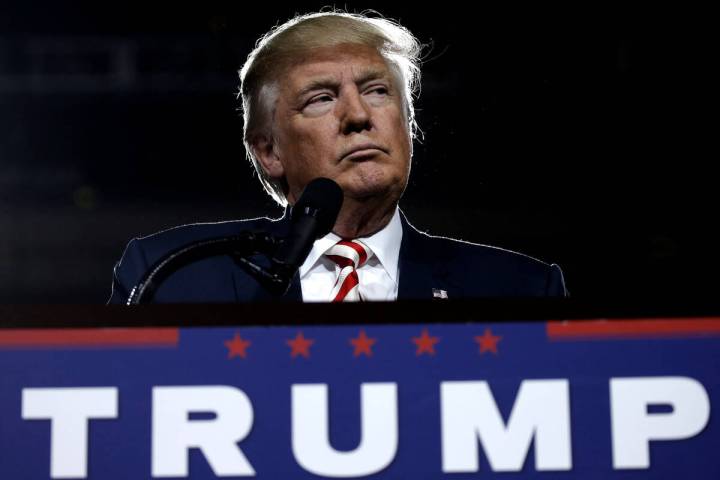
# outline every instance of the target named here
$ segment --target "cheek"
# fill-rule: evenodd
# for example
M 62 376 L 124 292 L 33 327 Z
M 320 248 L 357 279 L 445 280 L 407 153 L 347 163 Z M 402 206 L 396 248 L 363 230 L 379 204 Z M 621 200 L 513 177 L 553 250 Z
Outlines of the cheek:
M 402 170 L 402 175 L 406 177 L 409 175 L 412 159 L 412 153 L 413 147 L 412 140 L 408 132 L 404 127 L 396 132 L 396 138 L 398 143 L 397 148 L 398 165 Z
M 307 128 L 305 129 L 297 129 L 287 137 L 286 147 L 282 153 L 282 161 L 285 166 L 288 177 L 298 183 L 303 183 L 318 176 L 332 176 L 327 170 L 333 163 L 333 159 L 337 156 L 334 144 L 335 138 L 325 132 Z
M 412 140 L 407 125 L 407 123 L 402 115 L 393 120 L 393 138 L 396 144 L 397 148 L 409 157 L 412 152 Z
M 315 162 L 328 159 L 326 157 L 335 155 L 335 149 L 336 135 L 334 135 L 334 130 L 327 125 L 316 125 L 315 128 L 308 128 L 299 133 L 297 140 L 299 145 L 302 150 L 303 156 L 308 157 L 308 161 Z
M 400 105 L 394 105 L 392 109 L 389 109 L 384 117 L 388 131 L 392 131 L 396 138 L 400 138 L 404 132 L 405 136 L 409 130 L 408 127 L 408 120 Z

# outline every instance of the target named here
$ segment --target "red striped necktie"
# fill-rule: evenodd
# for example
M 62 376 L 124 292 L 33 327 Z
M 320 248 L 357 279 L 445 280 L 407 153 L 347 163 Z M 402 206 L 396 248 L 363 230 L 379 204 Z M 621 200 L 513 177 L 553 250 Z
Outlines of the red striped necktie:
M 331 293 L 330 300 L 333 302 L 341 302 L 358 301 L 362 300 L 359 291 L 359 278 L 356 270 L 366 263 L 373 255 L 372 251 L 364 244 L 358 240 L 341 240 L 325 252 L 325 255 L 337 264 L 341 269 Z

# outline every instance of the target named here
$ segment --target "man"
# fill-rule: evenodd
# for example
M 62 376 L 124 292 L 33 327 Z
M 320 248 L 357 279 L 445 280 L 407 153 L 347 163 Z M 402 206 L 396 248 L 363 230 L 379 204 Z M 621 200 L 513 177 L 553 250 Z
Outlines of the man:
M 337 181 L 344 193 L 344 203 L 331 233 L 316 241 L 284 298 L 292 300 L 333 301 L 519 296 L 566 296 L 561 269 L 510 251 L 422 234 L 412 227 L 397 208 L 408 181 L 415 129 L 413 96 L 419 83 L 420 45 L 408 30 L 387 20 L 343 13 L 318 13 L 294 18 L 263 37 L 240 72 L 245 125 L 245 147 L 267 192 L 281 204 L 291 208 L 311 180 L 323 176 Z M 266 219 L 184 226 L 131 242 L 115 270 L 111 303 L 123 303 L 144 272 L 168 251 L 196 240 L 235 234 L 245 230 L 262 230 L 281 237 L 288 233 L 288 213 L 277 222 Z M 227 256 L 192 263 L 169 277 L 160 287 L 154 299 L 159 302 L 225 302 L 267 300 L 274 298 Z

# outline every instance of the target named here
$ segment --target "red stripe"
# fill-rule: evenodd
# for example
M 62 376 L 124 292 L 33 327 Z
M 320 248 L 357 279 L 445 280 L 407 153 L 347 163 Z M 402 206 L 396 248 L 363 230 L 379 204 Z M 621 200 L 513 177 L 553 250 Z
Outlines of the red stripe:
M 357 273 L 354 269 L 345 279 L 333 302 L 342 302 L 350 290 L 360 283 L 359 281 Z
M 359 258 L 358 267 L 363 265 L 367 258 L 367 253 L 363 247 L 358 244 L 354 242 L 348 241 L 341 241 L 337 243 L 351 248 L 355 250 L 359 254 Z
M 354 264 L 352 260 L 348 258 L 336 255 L 327 255 L 328 259 L 329 258 L 337 264 L 342 268 L 344 268 L 350 266 L 354 267 Z
M 707 318 L 668 319 L 630 319 L 558 321 L 551 321 L 546 324 L 547 337 L 552 340 L 608 339 L 617 338 L 646 338 L 715 336 L 720 335 L 720 317 L 709 317 Z
M 107 328 L 99 329 L 85 328 L 83 329 L 18 329 L 0 330 L 0 348 L 65 347 L 90 346 L 101 346 L 114 347 L 150 345 L 155 346 L 177 346 L 179 339 L 179 328 Z

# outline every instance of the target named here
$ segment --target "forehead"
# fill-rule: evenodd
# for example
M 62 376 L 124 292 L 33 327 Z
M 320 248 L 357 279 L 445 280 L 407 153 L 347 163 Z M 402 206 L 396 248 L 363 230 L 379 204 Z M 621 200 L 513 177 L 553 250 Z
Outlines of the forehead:
M 363 45 L 346 44 L 337 46 L 317 49 L 303 56 L 291 64 L 287 69 L 281 79 L 282 89 L 286 91 L 295 92 L 301 90 L 309 84 L 321 80 L 334 80 L 338 82 L 345 80 L 351 80 L 356 81 L 370 75 L 374 77 L 391 77 L 391 71 L 386 61 L 375 48 Z

